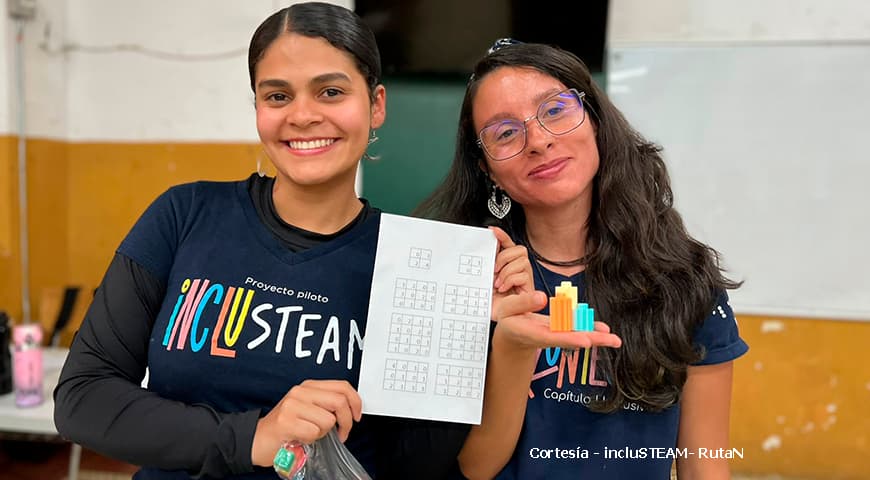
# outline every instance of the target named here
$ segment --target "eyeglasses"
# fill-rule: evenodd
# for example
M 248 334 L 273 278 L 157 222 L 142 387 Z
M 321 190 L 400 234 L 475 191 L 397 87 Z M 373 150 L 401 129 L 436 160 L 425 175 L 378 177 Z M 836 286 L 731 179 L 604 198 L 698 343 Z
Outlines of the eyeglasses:
M 499 120 L 484 127 L 479 131 L 477 144 L 495 161 L 503 161 L 518 155 L 525 149 L 527 141 L 527 130 L 526 123 L 535 118 L 542 128 L 553 135 L 564 135 L 579 127 L 585 121 L 585 110 L 583 104 L 584 93 L 572 88 L 553 95 L 539 105 L 536 114 L 521 121 L 516 119 L 509 119 Z

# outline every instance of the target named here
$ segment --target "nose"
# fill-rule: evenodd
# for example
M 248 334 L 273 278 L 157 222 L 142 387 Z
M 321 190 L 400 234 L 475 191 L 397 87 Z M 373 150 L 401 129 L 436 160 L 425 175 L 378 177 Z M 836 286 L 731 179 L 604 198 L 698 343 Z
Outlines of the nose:
M 288 106 L 286 121 L 291 125 L 300 128 L 304 128 L 322 121 L 323 117 L 316 101 L 306 96 L 300 95 L 295 98 Z
M 548 149 L 553 143 L 554 137 L 550 132 L 543 128 L 536 118 L 526 122 L 526 151 L 529 153 L 542 153 Z

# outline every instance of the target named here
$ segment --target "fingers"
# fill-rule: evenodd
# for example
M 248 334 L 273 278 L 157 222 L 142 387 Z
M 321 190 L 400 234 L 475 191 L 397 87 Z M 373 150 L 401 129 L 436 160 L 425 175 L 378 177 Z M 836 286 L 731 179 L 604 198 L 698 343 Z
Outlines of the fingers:
M 528 256 L 526 248 L 521 246 L 516 246 L 499 252 L 496 258 L 495 270 L 496 276 L 494 283 L 494 287 L 498 292 L 503 293 L 512 288 L 517 288 L 521 291 L 534 289 L 533 285 L 532 268 Z
M 610 328 L 606 323 L 598 321 L 594 321 L 594 331 L 604 332 L 605 333 L 609 333 L 611 332 Z
M 515 246 L 499 251 L 496 257 L 496 261 L 494 269 L 497 274 L 508 265 L 518 261 L 523 262 L 530 271 L 531 265 L 528 260 L 527 249 L 523 246 Z
M 353 426 L 353 415 L 350 407 L 345 397 L 339 393 L 329 392 L 325 390 L 320 390 L 316 397 L 310 399 L 312 405 L 318 407 L 318 411 L 328 415 L 331 420 L 323 434 L 326 434 L 333 425 L 337 424 L 338 433 L 343 442 Z M 317 422 L 318 427 L 325 424 Z
M 294 427 L 294 431 L 285 437 L 294 439 L 299 442 L 305 444 L 309 444 L 313 443 L 324 436 L 329 430 L 309 421 L 300 419 Z
M 510 237 L 504 231 L 497 227 L 489 227 L 497 238 L 499 246 L 494 267 L 495 276 L 493 287 L 497 293 L 506 293 L 514 289 L 519 292 L 534 290 L 534 285 L 531 266 L 529 261 L 527 249 L 523 246 L 517 246 Z
M 346 399 L 354 420 L 360 421 L 362 412 L 362 405 L 361 398 L 356 390 L 346 380 L 307 380 L 301 385 L 308 385 L 337 393 L 343 395 Z
M 559 347 L 577 349 L 581 348 L 600 347 L 606 347 L 617 348 L 621 346 L 621 339 L 615 335 L 607 333 L 597 332 L 554 332 L 541 332 L 540 335 L 532 335 L 527 339 L 539 348 Z
M 541 347 L 589 348 L 593 346 L 619 348 L 621 345 L 621 340 L 617 335 L 610 333 L 610 328 L 602 322 L 595 322 L 596 331 L 573 331 L 569 332 L 555 331 L 549 331 L 549 325 L 547 325 L 548 333 L 542 333 L 539 339 Z
M 361 400 L 357 392 L 345 381 L 330 380 L 316 381 L 308 380 L 301 385 L 311 387 L 309 391 L 315 394 L 310 399 L 311 403 L 333 414 L 333 423 L 337 424 L 338 435 L 341 441 L 345 441 L 353 425 L 354 420 L 360 421 L 361 415 Z
M 504 293 L 508 292 L 512 289 L 517 289 L 518 292 L 527 292 L 533 290 L 528 274 L 525 272 L 519 272 L 508 275 L 500 275 L 496 280 L 494 287 L 498 293 Z
M 293 405 L 294 423 L 292 427 L 292 437 L 303 443 L 311 443 L 327 434 L 333 427 L 336 423 L 336 416 L 330 411 L 317 404 L 300 402 Z
M 301 441 L 314 441 L 325 435 L 335 426 L 342 441 L 346 440 L 355 420 L 361 419 L 361 400 L 358 394 L 347 381 L 327 380 L 307 380 L 292 388 L 279 406 L 286 411 L 282 417 L 287 417 L 287 421 L 282 421 L 294 432 L 293 436 Z M 316 432 L 311 431 L 310 427 L 306 423 L 316 428 Z
M 589 336 L 592 346 L 596 346 L 617 348 L 621 347 L 622 343 L 621 338 L 614 334 L 607 332 L 592 331 L 594 332 L 586 332 Z
M 606 347 L 617 348 L 621 346 L 621 339 L 617 336 L 613 334 L 593 331 L 594 332 L 550 332 L 553 334 L 546 337 L 547 346 L 555 346 L 569 348 L 589 348 L 594 346 L 599 347 Z
M 307 380 L 301 384 L 294 386 L 268 414 L 258 421 L 251 452 L 252 461 L 255 465 L 270 466 L 275 451 L 283 441 L 295 440 L 310 444 L 325 436 L 332 428 L 336 427 L 341 441 L 346 441 L 355 420 L 360 421 L 362 412 L 360 396 L 347 381 L 329 380 Z
M 515 244 L 508 234 L 498 227 L 491 226 L 487 228 L 489 228 L 494 234 L 499 244 L 499 250 L 515 246 Z
M 495 321 L 499 321 L 504 318 L 521 315 L 527 313 L 539 311 L 547 305 L 547 297 L 545 293 L 538 291 L 530 291 L 507 296 L 500 301 L 498 305 L 498 311 L 494 313 L 493 317 Z
M 618 336 L 610 333 L 609 328 L 606 324 L 596 325 L 597 331 L 579 331 L 567 332 L 550 330 L 549 319 L 546 315 L 526 313 L 521 315 L 506 316 L 499 320 L 495 333 L 506 339 L 516 346 L 526 348 L 532 347 L 539 348 L 559 347 L 573 349 L 588 348 L 593 346 L 619 348 L 622 343 Z M 524 295 L 514 295 L 510 297 L 521 297 Z

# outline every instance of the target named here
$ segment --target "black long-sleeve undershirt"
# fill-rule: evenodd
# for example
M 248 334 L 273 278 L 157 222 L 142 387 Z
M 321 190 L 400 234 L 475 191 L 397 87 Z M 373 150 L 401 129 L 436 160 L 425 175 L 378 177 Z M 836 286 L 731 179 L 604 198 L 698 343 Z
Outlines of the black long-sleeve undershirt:
M 234 413 L 219 412 L 205 404 L 190 405 L 163 398 L 140 387 L 147 364 L 148 344 L 153 324 L 166 292 L 166 285 L 144 267 L 124 255 L 115 254 L 72 346 L 55 392 L 55 424 L 63 436 L 92 449 L 133 464 L 171 470 L 183 470 L 196 477 L 223 477 L 252 471 L 251 448 L 257 420 L 267 412 L 257 410 Z M 469 425 L 370 416 L 365 421 L 376 422 L 377 479 L 443 479 L 456 474 L 456 457 L 469 430 Z M 297 229 L 280 221 L 271 202 L 271 179 L 252 176 L 249 185 L 252 200 L 261 218 L 284 244 L 292 250 L 309 248 L 341 233 L 323 236 Z M 365 202 L 362 211 L 349 227 L 366 218 L 373 211 Z

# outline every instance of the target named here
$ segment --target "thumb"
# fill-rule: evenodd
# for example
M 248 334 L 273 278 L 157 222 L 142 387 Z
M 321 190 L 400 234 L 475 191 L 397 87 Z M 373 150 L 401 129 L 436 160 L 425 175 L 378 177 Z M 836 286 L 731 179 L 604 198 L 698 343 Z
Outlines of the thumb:
M 547 301 L 547 297 L 545 293 L 538 291 L 530 291 L 505 296 L 499 303 L 498 311 L 494 315 L 495 321 L 512 316 L 536 312 L 546 306 Z

